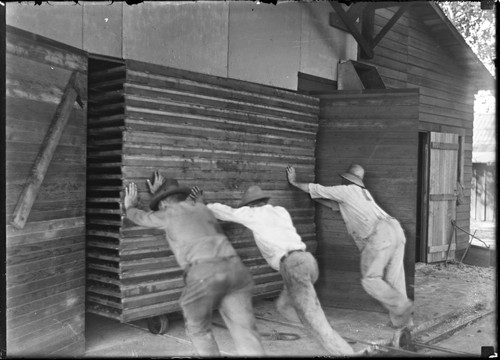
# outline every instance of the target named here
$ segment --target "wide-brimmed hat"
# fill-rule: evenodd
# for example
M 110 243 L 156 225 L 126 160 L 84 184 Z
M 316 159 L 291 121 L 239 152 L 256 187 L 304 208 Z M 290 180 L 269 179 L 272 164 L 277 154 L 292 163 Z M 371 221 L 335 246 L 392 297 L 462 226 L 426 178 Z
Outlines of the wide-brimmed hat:
M 164 183 L 158 189 L 154 194 L 150 203 L 151 210 L 156 211 L 158 210 L 158 205 L 161 200 L 170 195 L 181 193 L 188 195 L 191 193 L 191 188 L 186 186 L 179 186 L 177 179 L 165 179 Z
M 241 207 L 255 201 L 264 199 L 269 200 L 270 196 L 264 193 L 260 187 L 256 185 L 253 185 L 248 188 L 244 194 L 238 206 L 239 207 Z
M 352 164 L 349 168 L 346 173 L 339 174 L 341 177 L 355 184 L 364 188 L 365 186 L 363 182 L 364 173 L 366 172 L 364 170 L 360 165 L 356 164 Z

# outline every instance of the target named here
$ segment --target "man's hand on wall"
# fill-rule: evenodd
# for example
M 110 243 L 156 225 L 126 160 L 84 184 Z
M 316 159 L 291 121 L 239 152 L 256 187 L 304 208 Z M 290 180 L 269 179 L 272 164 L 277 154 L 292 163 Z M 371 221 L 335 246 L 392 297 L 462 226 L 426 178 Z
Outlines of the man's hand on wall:
M 289 165 L 286 169 L 287 174 L 288 182 L 293 185 L 296 183 L 296 173 L 294 167 L 290 166 Z
M 203 190 L 196 186 L 195 186 L 191 188 L 191 192 L 189 196 L 193 201 L 203 202 Z
M 159 172 L 157 169 L 154 173 L 153 183 L 151 183 L 150 179 L 147 179 L 147 184 L 149 188 L 151 194 L 154 194 L 163 183 L 164 183 L 165 179 Z
M 125 191 L 124 204 L 125 210 L 130 209 L 128 208 L 136 207 L 138 203 L 137 186 L 135 183 L 130 183 L 129 185 L 125 187 Z

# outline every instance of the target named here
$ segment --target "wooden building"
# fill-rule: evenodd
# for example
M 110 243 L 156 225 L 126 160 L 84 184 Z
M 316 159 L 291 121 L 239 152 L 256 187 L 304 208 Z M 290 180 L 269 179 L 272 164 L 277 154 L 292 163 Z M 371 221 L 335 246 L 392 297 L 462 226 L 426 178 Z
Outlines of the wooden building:
M 489 87 L 490 75 L 434 3 L 416 2 L 402 8 L 399 2 L 346 7 L 326 2 L 285 2 L 276 6 L 249 2 L 151 3 L 136 5 L 85 2 L 81 7 L 62 3 L 38 6 L 22 3 L 7 3 L 6 69 L 6 233 L 6 299 L 7 355 L 81 356 L 85 350 L 85 312 L 96 312 L 123 322 L 175 311 L 181 273 L 160 233 L 136 227 L 122 218 L 123 186 L 132 180 L 139 184 L 141 205 L 146 207 L 149 199 L 145 182 L 155 168 L 187 185 L 204 187 L 208 200 L 235 205 L 249 185 L 257 183 L 272 194 L 274 203 L 288 207 L 299 232 L 320 263 L 320 279 L 316 286 L 323 304 L 380 311 L 380 306 L 366 295 L 359 284 L 359 256 L 338 215 L 317 206 L 304 194 L 287 185 L 284 168 L 294 163 L 301 181 L 315 181 L 328 185 L 339 184 L 338 174 L 355 161 L 367 168 L 366 182 L 381 206 L 400 220 L 407 234 L 405 265 L 409 295 L 413 296 L 414 262 L 442 261 L 448 249 L 451 218 L 467 230 L 469 223 L 470 199 L 473 97 L 476 90 Z M 263 262 L 249 232 L 236 225 L 224 224 L 227 233 L 257 281 L 256 296 L 274 296 L 281 288 L 281 278 Z M 467 239 L 460 237 L 450 246 L 450 257 L 465 247 Z M 458 181 L 465 190 L 458 206 L 456 190 Z M 361 18 L 362 29 L 350 21 Z

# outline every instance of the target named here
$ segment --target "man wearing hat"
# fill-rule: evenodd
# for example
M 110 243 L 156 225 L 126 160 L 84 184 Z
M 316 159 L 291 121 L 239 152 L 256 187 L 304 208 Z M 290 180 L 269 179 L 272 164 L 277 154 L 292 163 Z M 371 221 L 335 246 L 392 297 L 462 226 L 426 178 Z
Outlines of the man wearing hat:
M 352 164 L 346 173 L 340 174 L 343 184 L 335 186 L 324 186 L 312 183 L 300 183 L 296 181 L 296 173 L 294 167 L 287 167 L 287 176 L 290 184 L 309 194 L 312 199 L 327 200 L 333 201 L 332 210 L 339 210 L 346 225 L 348 231 L 361 252 L 361 265 L 362 285 L 367 293 L 382 303 L 388 311 L 393 327 L 412 326 L 411 314 L 413 309 L 413 302 L 407 297 L 403 262 L 404 250 L 406 239 L 402 228 L 397 220 L 388 214 L 376 204 L 372 196 L 363 183 L 364 170 L 359 164 Z
M 218 309 L 234 340 L 238 354 L 248 356 L 263 356 L 264 353 L 256 326 L 252 305 L 252 292 L 254 284 L 251 274 L 242 262 L 210 210 L 202 203 L 193 201 L 189 196 L 191 189 L 181 185 L 174 179 L 165 179 L 156 171 L 152 185 L 148 180 L 149 189 L 153 195 L 150 205 L 152 211 L 148 212 L 138 209 L 137 185 L 131 182 L 125 189 L 124 205 L 127 217 L 140 226 L 164 230 L 171 249 L 180 267 L 184 269 L 185 286 L 180 301 L 185 321 L 186 330 L 198 354 L 202 356 L 221 356 L 212 332 L 212 314 L 214 309 Z
M 318 277 L 318 265 L 312 254 L 305 251 L 306 246 L 297 232 L 292 222 L 291 216 L 285 208 L 268 204 L 270 196 L 264 193 L 259 186 L 250 186 L 236 209 L 219 203 L 206 204 L 208 208 L 212 211 L 217 219 L 239 223 L 250 229 L 253 233 L 257 246 L 271 268 L 280 272 L 284 281 L 284 288 L 276 302 L 276 307 L 281 314 L 291 320 L 300 321 L 310 330 L 329 354 L 334 355 L 346 355 L 353 354 L 353 349 L 330 325 L 321 307 L 313 285 Z M 198 201 L 202 200 L 202 191 L 195 186 L 192 191 L 192 197 Z

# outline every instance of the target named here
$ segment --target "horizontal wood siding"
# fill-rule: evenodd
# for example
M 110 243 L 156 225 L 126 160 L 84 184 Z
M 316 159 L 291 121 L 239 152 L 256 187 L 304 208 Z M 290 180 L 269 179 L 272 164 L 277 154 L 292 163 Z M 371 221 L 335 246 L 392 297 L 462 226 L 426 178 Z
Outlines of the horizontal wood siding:
M 77 71 L 87 77 L 87 62 L 86 55 L 64 45 L 17 29 L 9 28 L 6 37 L 6 86 L 6 219 L 7 223 L 6 260 L 6 298 L 7 356 L 49 356 L 56 353 L 64 357 L 76 357 L 84 355 L 85 345 L 84 333 L 85 263 L 85 237 L 86 109 L 82 109 L 75 103 L 68 121 L 32 207 L 24 228 L 18 229 L 9 224 L 24 187 L 29 178 L 48 129 L 72 72 Z
M 307 196 L 293 191 L 286 181 L 285 169 L 287 164 L 294 164 L 307 174 L 310 181 L 314 180 L 314 151 L 318 122 L 319 100 L 292 92 L 241 81 L 221 78 L 133 61 L 125 61 L 126 74 L 123 79 L 124 115 L 112 114 L 125 120 L 110 125 L 116 130 L 98 140 L 90 139 L 94 146 L 96 190 L 87 201 L 93 204 L 89 211 L 96 213 L 89 232 L 89 300 L 92 312 L 126 321 L 179 311 L 178 301 L 183 286 L 182 273 L 161 231 L 140 228 L 126 219 L 120 223 L 122 187 L 133 181 L 138 185 L 140 208 L 149 209 L 150 196 L 146 183 L 156 168 L 166 177 L 176 178 L 182 184 L 202 187 L 207 202 L 221 202 L 235 207 L 245 190 L 252 184 L 257 184 L 272 195 L 271 203 L 286 207 L 290 212 L 296 227 L 311 252 L 315 252 L 316 246 L 313 204 Z M 270 268 L 262 257 L 249 230 L 237 224 L 223 223 L 223 227 L 238 253 L 252 273 L 256 284 L 254 297 L 268 297 L 276 295 L 282 288 L 281 275 Z M 105 188 L 102 180 L 108 181 Z
M 375 57 L 370 60 L 357 60 L 377 67 L 387 87 L 392 88 L 419 88 L 420 98 L 419 131 L 454 133 L 464 137 L 463 185 L 465 202 L 457 207 L 457 225 L 465 229 L 470 229 L 470 210 L 472 167 L 471 161 L 474 93 L 466 69 L 460 65 L 442 42 L 441 35 L 433 31 L 425 22 L 429 17 L 426 7 L 416 5 L 409 8 L 374 49 Z M 375 15 L 375 34 L 379 31 L 398 9 L 394 7 L 377 9 Z M 459 234 L 457 241 L 457 257 L 467 245 L 467 234 Z
M 408 294 L 413 298 L 416 215 L 416 204 L 418 152 L 418 90 L 367 90 L 363 91 L 340 91 L 321 97 L 320 123 L 316 156 L 316 182 L 328 186 L 341 184 L 339 174 L 345 171 L 353 162 L 363 166 L 365 170 L 365 183 L 379 205 L 400 221 L 406 234 L 405 265 Z M 381 305 L 370 297 L 361 287 L 359 270 L 360 264 L 360 253 L 354 242 L 348 234 L 340 213 L 319 206 L 316 217 L 318 240 L 318 259 L 320 267 L 320 276 L 317 287 L 322 304 L 341 307 L 383 311 Z

